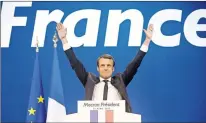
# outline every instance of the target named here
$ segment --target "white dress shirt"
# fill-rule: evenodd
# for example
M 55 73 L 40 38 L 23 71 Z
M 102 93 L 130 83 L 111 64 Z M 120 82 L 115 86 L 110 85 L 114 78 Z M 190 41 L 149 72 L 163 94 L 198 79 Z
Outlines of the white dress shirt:
M 106 82 L 103 82 L 104 79 L 100 77 L 100 81 L 99 83 L 95 85 L 93 93 L 92 100 L 99 100 L 99 101 L 103 100 L 104 87 L 105 83 Z M 111 77 L 108 79 L 106 80 L 109 80 L 108 85 L 108 91 L 107 100 L 111 100 L 113 101 L 117 100 L 121 100 L 121 96 L 118 91 L 111 83 Z M 144 45 L 142 45 L 140 49 L 141 51 L 146 52 L 148 51 L 148 46 Z M 64 44 L 63 47 L 64 51 L 65 51 L 71 48 L 68 44 L 69 43 Z
M 100 81 L 99 83 L 95 85 L 93 93 L 92 100 L 96 100 L 100 101 L 103 100 L 104 89 L 105 83 L 106 82 L 103 82 L 104 79 L 100 77 Z M 109 80 L 108 85 L 108 89 L 107 100 L 115 101 L 116 100 L 121 100 L 121 97 L 118 91 L 111 83 L 111 77 L 108 79 L 106 80 Z

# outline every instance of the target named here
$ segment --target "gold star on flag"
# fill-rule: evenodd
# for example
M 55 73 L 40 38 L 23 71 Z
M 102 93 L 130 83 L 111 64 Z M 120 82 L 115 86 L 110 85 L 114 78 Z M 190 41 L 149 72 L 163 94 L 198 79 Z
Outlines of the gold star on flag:
M 29 110 L 29 115 L 35 115 L 36 110 L 35 110 L 31 107 L 30 111 L 29 109 L 28 112 Z
M 38 103 L 41 103 L 39 102 L 44 103 L 43 100 L 44 102 L 44 98 L 40 95 L 39 99 L 38 97 L 37 100 L 38 98 Z

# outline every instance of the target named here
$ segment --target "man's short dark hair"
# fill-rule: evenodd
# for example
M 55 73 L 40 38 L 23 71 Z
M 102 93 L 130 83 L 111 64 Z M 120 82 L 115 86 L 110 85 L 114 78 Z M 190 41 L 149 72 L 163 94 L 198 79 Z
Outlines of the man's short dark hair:
M 98 56 L 97 62 L 97 66 L 99 66 L 99 60 L 102 58 L 107 59 L 111 59 L 113 62 L 113 68 L 115 65 L 115 61 L 113 57 L 111 55 L 107 54 L 105 54 L 101 55 L 99 58 Z

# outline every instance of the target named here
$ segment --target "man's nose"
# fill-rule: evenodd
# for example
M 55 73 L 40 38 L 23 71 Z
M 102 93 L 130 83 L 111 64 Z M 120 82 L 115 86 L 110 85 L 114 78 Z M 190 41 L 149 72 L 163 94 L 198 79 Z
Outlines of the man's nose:
M 109 69 L 106 67 L 104 67 L 104 70 L 107 71 Z

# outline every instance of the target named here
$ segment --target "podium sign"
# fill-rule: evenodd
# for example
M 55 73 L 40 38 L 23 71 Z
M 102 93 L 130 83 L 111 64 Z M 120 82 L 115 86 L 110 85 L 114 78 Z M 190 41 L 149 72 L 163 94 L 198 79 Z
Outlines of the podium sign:
M 116 122 L 141 122 L 141 115 L 137 114 L 129 113 L 125 112 L 125 101 L 123 100 L 119 101 L 78 101 L 78 112 L 73 114 L 70 114 L 66 115 L 64 119 L 61 119 L 65 122 L 97 122 L 95 123 L 102 122 L 107 122 L 111 123 Z

